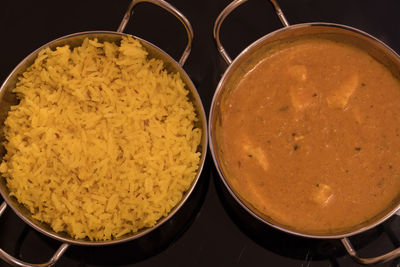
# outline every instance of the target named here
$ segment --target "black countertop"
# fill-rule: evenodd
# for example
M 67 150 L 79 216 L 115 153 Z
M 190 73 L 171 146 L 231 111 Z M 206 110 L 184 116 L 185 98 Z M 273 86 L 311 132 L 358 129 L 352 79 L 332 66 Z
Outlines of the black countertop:
M 223 186 L 216 172 L 210 155 L 208 155 L 202 175 L 193 194 L 178 213 L 164 225 L 143 238 L 118 245 L 102 247 L 71 246 L 55 266 L 176 266 L 318 266 L 359 266 L 350 259 L 339 240 L 317 240 L 297 237 L 283 233 L 261 224 L 245 213 L 232 199 Z M 128 5 L 131 0 L 107 1 L 102 0 L 34 1 L 1 0 L 0 5 L 0 82 L 4 81 L 7 76 L 20 61 L 40 46 L 54 39 L 71 33 L 94 30 L 116 30 Z M 396 0 L 295 0 L 280 0 L 281 7 L 290 24 L 320 21 L 349 25 L 370 33 L 383 41 L 396 51 L 400 53 L 400 1 Z M 229 1 L 225 0 L 206 0 L 200 1 L 170 0 L 169 2 L 182 12 L 192 23 L 195 36 L 191 54 L 184 67 L 200 94 L 207 114 L 218 82 L 226 68 L 214 45 L 212 30 L 215 19 Z M 221 30 L 221 39 L 225 47 L 233 58 L 251 43 L 264 35 L 281 27 L 269 1 L 249 0 L 228 17 Z M 155 44 L 178 60 L 186 44 L 185 30 L 174 17 L 157 7 L 147 4 L 140 4 L 135 10 L 133 17 L 125 31 Z M 0 220 L 0 248 L 25 261 L 37 263 L 48 260 L 60 244 L 30 228 L 8 208 Z M 362 257 L 372 257 L 400 246 L 400 218 L 394 216 L 386 222 L 371 230 L 350 239 Z M 379 266 L 400 266 L 399 259 Z M 7 266 L 4 262 L 0 261 L 0 266 Z

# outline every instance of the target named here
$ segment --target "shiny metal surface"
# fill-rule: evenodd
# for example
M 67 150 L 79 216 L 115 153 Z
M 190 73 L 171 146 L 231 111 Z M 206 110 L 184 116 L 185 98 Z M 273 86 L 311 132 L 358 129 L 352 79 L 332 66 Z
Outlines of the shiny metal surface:
M 37 264 L 28 263 L 20 260 L 12 256 L 4 251 L 4 250 L 0 249 L 0 258 L 5 261 L 5 262 L 14 266 L 27 267 L 42 267 L 53 266 L 62 256 L 65 252 L 69 246 L 69 244 L 65 243 L 63 243 L 50 259 L 46 262 Z
M 213 35 L 219 52 L 227 64 L 229 65 L 232 63 L 232 59 L 226 51 L 221 42 L 220 37 L 220 29 L 222 24 L 228 15 L 233 11 L 239 6 L 248 1 L 249 0 L 234 0 L 220 13 L 215 22 L 213 30 Z M 278 3 L 276 0 L 270 0 L 271 3 L 274 7 L 275 11 L 281 22 L 284 27 L 288 27 L 289 25 L 288 21 L 287 20 Z
M 180 204 L 173 210 L 169 216 L 162 219 L 156 226 L 158 226 L 170 218 L 183 203 L 193 189 L 201 172 L 205 158 L 207 142 L 206 120 L 204 110 L 201 101 L 193 84 L 188 76 L 182 68 L 172 58 L 157 47 L 150 43 L 135 36 L 135 38 L 140 40 L 142 44 L 149 53 L 149 56 L 163 60 L 166 68 L 169 72 L 178 72 L 190 92 L 189 98 L 194 103 L 199 120 L 196 126 L 201 128 L 203 136 L 201 145 L 199 149 L 202 154 L 198 173 L 192 186 L 189 192 L 187 192 Z M 11 94 L 7 95 L 14 86 L 17 78 L 31 63 L 39 51 L 46 47 L 54 48 L 58 46 L 62 46 L 68 44 L 72 47 L 79 45 L 86 38 L 96 38 L 101 42 L 108 41 L 117 42 L 127 34 L 111 32 L 82 32 L 59 38 L 45 45 L 38 49 L 22 61 L 11 74 L 0 89 L 0 94 L 6 94 L 0 101 L 3 107 L 11 105 L 16 100 Z M 30 212 L 20 205 L 15 198 L 9 196 L 7 187 L 3 178 L 0 182 L 0 191 L 11 208 L 27 223 L 38 230 L 52 237 L 64 242 L 68 242 L 81 245 L 103 245 L 114 244 L 133 239 L 142 236 L 154 228 L 146 229 L 132 236 L 124 237 L 116 240 L 101 242 L 103 241 L 95 242 L 87 240 L 75 240 L 65 235 L 53 232 L 48 226 L 35 220 L 30 216 Z M 1 119 L 1 124 L 5 118 L 6 114 Z
M 151 3 L 160 7 L 164 9 L 173 15 L 182 23 L 185 28 L 188 38 L 186 47 L 181 57 L 178 62 L 180 66 L 183 66 L 187 59 L 191 51 L 192 42 L 194 35 L 192 27 L 190 23 L 187 19 L 182 13 L 167 2 L 163 0 L 133 0 L 130 4 L 122 20 L 120 25 L 117 30 L 117 32 L 123 32 L 126 26 L 129 21 L 134 8 L 137 4 L 142 3 Z
M 274 7 L 275 9 L 275 11 L 277 15 L 284 27 L 286 27 L 290 26 L 290 25 L 286 18 L 277 1 L 275 0 L 270 0 L 270 1 Z
M 164 8 L 179 18 L 184 25 L 188 35 L 188 43 L 179 63 L 161 49 L 149 42 L 135 36 L 132 36 L 139 40 L 148 52 L 149 57 L 159 59 L 164 62 L 164 66 L 168 72 L 179 73 L 189 92 L 188 97 L 194 105 L 198 120 L 195 126 L 202 130 L 202 139 L 198 150 L 201 154 L 198 171 L 196 176 L 190 188 L 184 195 L 178 205 L 165 217 L 159 220 L 154 227 L 143 229 L 137 233 L 125 235 L 117 239 L 108 241 L 91 241 L 87 239 L 77 240 L 70 237 L 64 233 L 56 233 L 46 224 L 36 220 L 31 216 L 30 212 L 13 197 L 10 196 L 6 183 L 5 178 L 0 179 L 0 193 L 5 201 L 0 208 L 0 216 L 4 211 L 8 204 L 15 213 L 26 223 L 38 231 L 52 238 L 64 242 L 48 262 L 41 264 L 32 264 L 21 261 L 0 249 L 0 258 L 9 263 L 18 266 L 49 266 L 54 264 L 71 244 L 77 245 L 94 246 L 114 245 L 139 238 L 159 227 L 171 218 L 187 200 L 197 183 L 203 168 L 205 160 L 207 148 L 207 128 L 206 117 L 202 102 L 196 88 L 187 74 L 181 67 L 189 55 L 193 36 L 192 28 L 188 20 L 177 10 L 172 6 L 162 0 L 141 0 L 139 1 L 133 0 L 130 5 L 118 30 L 123 30 L 129 19 L 127 15 L 137 3 L 146 2 L 152 3 Z M 85 38 L 96 38 L 101 42 L 107 41 L 112 42 L 119 42 L 123 36 L 129 35 L 121 32 L 103 31 L 90 31 L 88 32 L 81 32 L 61 37 L 42 46 L 23 59 L 6 79 L 0 88 L 0 125 L 3 124 L 10 106 L 17 103 L 16 96 L 10 92 L 15 86 L 18 76 L 22 74 L 33 62 L 40 50 L 48 47 L 52 49 L 59 46 L 68 45 L 72 48 L 80 45 Z M 5 153 L 3 147 L 0 153 L 2 157 Z M 0 140 L 4 142 L 4 136 L 0 136 Z
M 7 203 L 5 201 L 1 204 L 0 209 L 0 216 L 2 216 L 5 211 L 7 207 Z
M 218 50 L 225 62 L 229 65 L 217 86 L 211 105 L 208 125 L 210 150 L 217 170 L 222 181 L 232 196 L 245 210 L 257 219 L 265 224 L 290 234 L 308 238 L 325 239 L 340 239 L 353 259 L 360 263 L 367 264 L 382 262 L 392 259 L 400 255 L 399 251 L 391 252 L 376 259 L 362 259 L 357 257 L 347 237 L 361 233 L 378 225 L 390 218 L 400 207 L 400 198 L 395 201 L 379 214 L 370 220 L 354 227 L 333 232 L 318 234 L 303 233 L 290 226 L 283 225 L 253 208 L 251 204 L 237 194 L 230 184 L 229 179 L 229 166 L 224 165 L 224 156 L 219 143 L 218 130 L 220 126 L 220 120 L 225 108 L 224 104 L 229 97 L 230 93 L 243 76 L 250 69 L 259 61 L 266 52 L 282 43 L 306 37 L 319 37 L 342 42 L 356 46 L 368 53 L 391 71 L 394 76 L 400 79 L 400 56 L 380 40 L 363 31 L 345 25 L 321 22 L 297 24 L 289 26 L 285 18 L 276 1 L 272 1 L 278 16 L 285 27 L 268 34 L 262 37 L 247 47 L 233 61 L 220 43 L 219 36 L 220 27 L 225 18 L 237 7 L 247 1 L 244 0 L 235 0 L 228 5 L 219 15 L 214 25 L 214 36 Z
M 69 244 L 65 243 L 63 243 L 50 259 L 47 262 L 39 264 L 33 264 L 22 261 L 12 256 L 6 252 L 4 250 L 0 249 L 0 259 L 1 259 L 7 263 L 15 266 L 28 267 L 32 266 L 41 267 L 50 266 L 54 265 L 65 252 L 69 246 Z M 5 201 L 1 204 L 0 209 L 0 217 L 2 216 L 5 211 L 7 207 L 7 205 Z
M 358 256 L 351 243 L 349 239 L 348 238 L 345 238 L 341 239 L 342 243 L 349 254 L 355 262 L 365 265 L 385 263 L 397 258 L 400 257 L 400 247 L 397 248 L 385 254 L 376 257 L 368 258 L 362 258 Z

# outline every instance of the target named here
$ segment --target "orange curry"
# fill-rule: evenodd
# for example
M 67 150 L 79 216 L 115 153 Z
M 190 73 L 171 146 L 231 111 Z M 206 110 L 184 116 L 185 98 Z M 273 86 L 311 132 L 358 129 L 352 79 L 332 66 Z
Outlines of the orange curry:
M 327 233 L 356 226 L 370 219 L 389 206 L 392 201 L 399 197 L 400 187 L 400 82 L 383 66 L 366 53 L 352 46 L 322 39 L 306 39 L 288 44 L 264 58 L 246 74 L 231 94 L 222 116 L 221 139 L 225 163 L 229 168 L 229 182 L 237 193 L 261 212 L 279 223 L 306 233 Z

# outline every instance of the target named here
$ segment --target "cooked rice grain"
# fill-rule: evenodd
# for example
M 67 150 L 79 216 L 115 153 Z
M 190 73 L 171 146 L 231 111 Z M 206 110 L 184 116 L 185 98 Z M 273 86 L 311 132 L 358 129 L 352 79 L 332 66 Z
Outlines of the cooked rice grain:
M 96 40 L 85 39 L 80 47 L 71 49 L 67 46 L 57 47 L 54 51 L 47 48 L 40 51 L 35 61 L 20 78 L 14 91 L 20 100 L 18 105 L 12 106 L 5 123 L 6 148 L 7 152 L 0 166 L 0 171 L 6 179 L 10 194 L 30 210 L 34 218 L 47 223 L 57 232 L 65 231 L 75 239 L 86 238 L 93 240 L 108 240 L 152 226 L 175 207 L 192 184 L 198 169 L 200 154 L 197 150 L 201 137 L 201 130 L 193 126 L 197 119 L 193 105 L 188 99 L 188 92 L 178 74 L 167 73 L 161 60 L 147 58 L 147 53 L 138 41 L 130 37 L 123 37 L 120 46 L 107 42 L 101 43 Z

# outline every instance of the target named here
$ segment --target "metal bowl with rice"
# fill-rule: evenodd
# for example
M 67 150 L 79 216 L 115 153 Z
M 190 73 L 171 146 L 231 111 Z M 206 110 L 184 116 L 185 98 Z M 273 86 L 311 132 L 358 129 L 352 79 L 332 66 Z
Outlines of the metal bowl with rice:
M 120 26 L 116 32 L 98 31 L 77 33 L 62 37 L 42 46 L 24 59 L 13 71 L 6 79 L 1 88 L 1 99 L 2 103 L 1 118 L 3 124 L 6 117 L 10 106 L 17 104 L 18 100 L 15 95 L 11 92 L 14 88 L 20 75 L 26 71 L 35 60 L 42 49 L 47 48 L 53 49 L 67 45 L 72 48 L 80 46 L 85 39 L 97 39 L 100 43 L 105 42 L 120 43 L 121 39 L 130 36 L 123 32 L 133 9 L 138 3 L 147 2 L 160 6 L 179 19 L 183 24 L 186 30 L 188 38 L 187 45 L 178 63 L 162 50 L 154 45 L 137 37 L 132 38 L 138 40 L 147 52 L 149 58 L 154 58 L 162 61 L 167 72 L 172 73 L 178 73 L 181 78 L 188 93 L 187 98 L 193 105 L 197 120 L 193 126 L 201 130 L 201 140 L 199 145 L 196 150 L 200 155 L 200 159 L 195 177 L 188 188 L 183 194 L 181 199 L 171 211 L 165 216 L 158 220 L 154 226 L 143 228 L 136 232 L 123 235 L 121 237 L 109 240 L 92 241 L 86 238 L 76 239 L 65 233 L 58 233 L 51 229 L 48 224 L 44 223 L 32 218 L 30 211 L 18 202 L 15 197 L 11 196 L 4 177 L 2 178 L 0 187 L 2 195 L 5 201 L 1 206 L 1 215 L 6 210 L 7 206 L 11 207 L 16 214 L 29 225 L 42 233 L 63 243 L 51 259 L 42 265 L 45 266 L 53 265 L 62 255 L 71 244 L 80 245 L 96 246 L 117 244 L 138 238 L 145 235 L 160 226 L 173 216 L 186 201 L 196 185 L 203 167 L 206 154 L 207 145 L 206 120 L 202 103 L 195 87 L 190 79 L 182 67 L 190 53 L 193 35 L 192 27 L 187 19 L 177 10 L 165 1 L 132 1 L 122 21 Z M 30 266 L 30 264 L 21 261 L 13 257 L 1 250 L 0 255 L 2 259 L 11 264 Z M 2 155 L 4 156 L 6 152 L 3 148 Z M 4 135 L 2 139 L 4 142 Z

